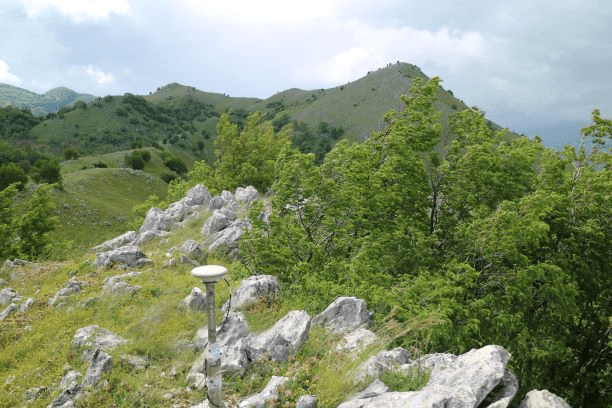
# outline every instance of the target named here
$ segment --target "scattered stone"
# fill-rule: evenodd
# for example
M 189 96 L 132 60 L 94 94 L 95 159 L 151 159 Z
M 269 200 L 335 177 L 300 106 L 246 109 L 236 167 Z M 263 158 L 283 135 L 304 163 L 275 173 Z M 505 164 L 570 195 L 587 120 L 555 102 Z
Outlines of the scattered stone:
M 389 351 L 382 351 L 368 359 L 359 366 L 355 375 L 355 382 L 360 382 L 369 377 L 372 378 L 377 378 L 384 372 L 399 368 L 399 367 L 408 363 L 411 361 L 411 356 L 409 352 L 403 348 L 399 347 Z
M 187 376 L 187 382 L 189 386 L 198 390 L 202 390 L 206 388 L 206 378 L 204 374 L 203 373 L 195 372 L 190 372 Z
M 58 307 L 62 305 L 61 301 L 65 301 L 68 296 L 80 292 L 82 289 L 81 282 L 77 281 L 75 277 L 72 277 L 65 287 L 61 289 L 55 294 L 53 298 L 50 299 L 48 303 L 50 306 L 54 306 Z
M 199 266 L 200 264 L 200 263 L 196 261 L 191 259 L 185 255 L 184 254 L 180 256 L 180 261 L 182 264 L 186 264 L 194 266 Z
M 520 406 L 520 408 L 570 408 L 570 405 L 564 400 L 556 395 L 552 393 L 547 390 L 533 390 L 528 392 L 525 397 Z
M 240 219 L 235 221 L 226 228 L 213 236 L 206 242 L 208 245 L 208 251 L 213 252 L 211 251 L 225 250 L 226 252 L 230 252 L 234 251 L 237 247 L 236 243 L 238 242 L 246 230 L 252 228 L 252 227 L 249 221 Z
M 167 232 L 163 231 L 153 230 L 151 231 L 147 231 L 141 232 L 139 236 L 136 241 L 134 241 L 133 245 L 140 245 L 156 238 L 162 238 L 166 236 Z
M 220 196 L 214 196 L 209 203 L 208 210 L 211 211 L 222 208 L 224 204 L 224 199 Z
M 131 370 L 136 371 L 141 371 L 147 368 L 149 364 L 148 360 L 144 357 L 136 355 L 121 355 L 121 361 L 127 365 Z
M 0 321 L 2 321 L 6 319 L 10 314 L 18 311 L 19 309 L 18 305 L 14 303 L 11 303 L 10 305 L 5 308 L 1 313 L 0 311 Z
M 353 354 L 356 357 L 357 354 L 362 351 L 368 346 L 376 341 L 378 337 L 371 331 L 367 329 L 363 328 L 358 328 L 358 329 L 345 335 L 343 339 L 339 342 L 336 348 L 337 350 L 342 351 Z
M 261 300 L 267 297 L 271 297 L 277 295 L 280 291 L 280 285 L 277 278 L 271 275 L 258 275 L 254 276 L 251 276 L 243 280 L 237 290 L 232 294 L 231 299 L 223 305 L 223 309 L 227 310 L 228 306 L 232 310 L 237 310 L 244 309 L 259 302 Z
M 249 397 L 243 400 L 239 403 L 239 408 L 263 408 L 270 405 L 266 401 L 274 401 L 278 399 L 279 395 L 278 391 L 280 387 L 284 386 L 289 379 L 288 377 L 272 376 L 272 377 L 264 389 L 259 393 Z
M 182 245 L 181 250 L 185 255 L 197 257 L 203 257 L 204 253 L 198 244 L 195 240 L 188 240 Z
M 317 396 L 315 395 L 304 395 L 299 397 L 296 403 L 296 408 L 316 408 L 317 406 Z
M 306 311 L 291 311 L 271 328 L 257 335 L 253 335 L 248 338 L 246 350 L 250 360 L 257 360 L 265 355 L 269 355 L 273 360 L 283 362 L 287 361 L 288 357 L 296 352 L 303 343 L 307 340 L 311 322 L 311 318 Z
M 96 302 L 98 298 L 94 297 L 90 297 L 83 302 L 82 305 L 83 308 L 88 308 L 94 305 Z
M 74 407 L 73 399 L 76 399 L 80 395 L 81 391 L 80 381 L 83 375 L 71 369 L 69 369 L 60 382 L 60 386 L 61 392 L 59 396 L 55 398 L 49 406 L 49 408 L 61 407 L 63 408 Z
M 124 265 L 128 267 L 137 267 L 152 263 L 138 247 L 134 245 L 130 245 L 121 247 L 111 251 L 99 253 L 96 254 L 95 266 L 99 268 L 108 268 L 115 264 Z
M 45 393 L 47 387 L 43 386 L 39 386 L 41 387 L 36 387 L 26 390 L 24 397 L 25 402 L 29 403 L 33 402 Z
M 103 373 L 108 372 L 112 369 L 112 363 L 113 365 L 112 357 L 108 354 L 100 349 L 96 349 L 92 356 L 90 361 L 90 365 L 88 371 L 84 380 L 82 386 L 92 385 L 96 385 L 101 379 Z
M 12 376 L 8 376 L 5 381 L 5 384 L 8 385 L 12 384 L 12 383 L 16 377 L 13 374 Z
M 61 380 L 60 383 L 60 389 L 63 391 L 67 390 L 72 389 L 78 386 L 82 378 L 82 374 L 72 369 L 69 369 Z
M 83 354 L 85 359 L 90 359 L 96 349 L 99 349 L 109 351 L 126 342 L 126 340 L 110 331 L 95 325 L 90 325 L 77 330 L 73 339 L 72 347 L 86 347 Z
M 214 210 L 213 214 L 207 220 L 202 229 L 202 234 L 207 237 L 208 237 L 228 227 L 236 218 L 236 213 L 232 209 L 223 207 L 225 208 Z
M 21 312 L 25 312 L 34 304 L 35 300 L 34 298 L 28 298 L 25 302 L 20 305 L 19 310 Z
M 183 300 L 183 304 L 185 304 L 190 310 L 195 311 L 200 311 L 205 312 L 207 307 L 206 298 L 206 294 L 202 292 L 201 288 L 194 287 L 189 295 Z
M 100 252 L 109 251 L 124 246 L 132 244 L 138 239 L 138 234 L 134 231 L 129 231 L 115 238 L 106 241 L 100 245 L 91 248 L 95 251 Z
M 10 288 L 5 288 L 1 290 L 0 291 L 0 304 L 4 305 L 8 305 L 14 302 L 17 302 L 21 298 L 15 290 L 9 287 Z
M 259 198 L 259 194 L 255 187 L 251 186 L 245 187 L 247 188 L 238 187 L 234 195 L 235 200 L 240 204 L 243 204 L 248 207 L 256 200 Z
M 355 400 L 372 398 L 388 392 L 388 388 L 381 380 L 377 378 L 365 389 L 349 398 L 351 400 Z
M 368 311 L 367 306 L 364 300 L 353 297 L 339 297 L 333 302 L 320 314 L 313 318 L 313 324 L 322 326 L 333 333 L 338 333 L 342 334 L 347 333 L 361 327 L 365 328 L 369 328 L 371 324 L 371 312 Z
M 142 274 L 139 272 L 131 272 L 119 275 L 115 275 L 104 280 L 102 292 L 109 295 L 118 296 L 116 295 L 132 294 L 142 289 L 141 285 L 131 285 L 124 281 L 124 279 L 134 278 Z

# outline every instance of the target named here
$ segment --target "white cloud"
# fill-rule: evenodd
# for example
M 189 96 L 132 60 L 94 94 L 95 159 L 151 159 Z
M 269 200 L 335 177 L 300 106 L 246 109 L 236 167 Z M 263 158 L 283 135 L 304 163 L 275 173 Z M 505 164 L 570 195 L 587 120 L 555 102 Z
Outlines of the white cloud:
M 21 82 L 20 78 L 10 72 L 9 66 L 4 60 L 0 59 L 0 82 L 15 85 L 19 85 Z
M 119 15 L 129 15 L 131 8 L 128 0 L 21 0 L 29 17 L 35 17 L 50 9 L 55 9 L 65 16 L 69 17 L 78 23 L 87 20 L 98 20 L 106 18 L 112 13 Z
M 92 67 L 90 64 L 89 66 L 85 67 L 85 71 L 91 78 L 95 80 L 98 86 L 101 87 L 109 85 L 114 83 L 115 79 L 113 75 L 103 72 L 101 69 Z
M 349 35 L 352 46 L 339 45 L 339 51 L 327 60 L 315 66 L 305 67 L 298 72 L 297 77 L 310 80 L 320 80 L 330 84 L 336 84 L 356 79 L 364 75 L 367 71 L 384 66 L 390 62 L 401 61 L 413 63 L 421 67 L 426 66 L 451 71 L 460 70 L 469 64 L 483 60 L 488 46 L 486 40 L 480 33 L 472 31 L 460 32 L 442 28 L 437 31 L 421 30 L 405 26 L 397 28 L 374 28 L 359 22 L 354 21 L 346 24 L 344 28 Z

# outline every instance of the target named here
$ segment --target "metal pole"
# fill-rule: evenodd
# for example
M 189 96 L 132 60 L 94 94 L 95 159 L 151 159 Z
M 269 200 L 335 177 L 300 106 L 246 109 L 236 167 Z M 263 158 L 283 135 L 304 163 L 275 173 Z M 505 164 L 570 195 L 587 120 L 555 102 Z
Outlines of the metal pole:
M 207 295 L 208 334 L 208 343 L 206 357 L 206 371 L 208 400 L 216 407 L 223 407 L 222 379 L 220 370 L 221 366 L 221 352 L 216 343 L 215 301 L 214 298 L 214 282 L 206 283 Z

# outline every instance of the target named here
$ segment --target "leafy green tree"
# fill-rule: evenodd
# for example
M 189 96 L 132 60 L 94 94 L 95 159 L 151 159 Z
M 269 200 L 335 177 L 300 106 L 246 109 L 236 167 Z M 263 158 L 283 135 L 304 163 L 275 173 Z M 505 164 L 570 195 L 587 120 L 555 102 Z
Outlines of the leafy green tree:
M 32 171 L 32 176 L 34 180 L 38 183 L 42 183 L 57 184 L 61 189 L 63 182 L 59 161 L 55 160 L 48 160 L 44 159 L 37 162 L 35 167 Z
M 51 195 L 52 185 L 44 184 L 35 191 L 33 196 L 29 201 L 26 207 L 24 214 L 17 219 L 14 224 L 18 235 L 16 246 L 19 255 L 28 259 L 36 259 L 47 254 L 52 249 L 52 243 L 50 233 L 58 222 L 58 218 L 55 214 L 55 204 Z
M 26 175 L 20 166 L 14 163 L 8 163 L 6 164 L 0 165 L 0 191 L 3 190 L 15 182 L 18 190 L 22 190 L 27 182 L 27 177 Z
M 140 170 L 144 169 L 145 165 L 145 161 L 142 156 L 137 154 L 132 153 L 130 154 L 125 156 L 124 160 L 125 160 L 126 165 L 135 170 Z
M 13 226 L 13 221 L 15 217 L 15 211 L 14 198 L 17 193 L 17 189 L 15 185 L 12 185 L 0 191 L 0 235 L 2 238 L 0 241 L 0 259 L 7 259 L 13 255 L 13 248 L 16 232 Z

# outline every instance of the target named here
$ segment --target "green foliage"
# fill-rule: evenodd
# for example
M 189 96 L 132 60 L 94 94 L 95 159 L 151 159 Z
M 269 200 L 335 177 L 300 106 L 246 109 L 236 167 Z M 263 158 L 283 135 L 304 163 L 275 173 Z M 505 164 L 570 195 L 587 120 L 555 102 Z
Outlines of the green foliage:
M 79 153 L 77 149 L 75 148 L 68 148 L 64 150 L 64 157 L 66 160 L 77 159 L 79 158 Z
M 24 186 L 27 181 L 27 177 L 21 167 L 14 163 L 9 163 L 0 165 L 0 191 L 3 190 L 13 183 L 16 183 L 19 190 L 23 190 Z
M 413 368 L 407 373 L 403 373 L 396 371 L 385 371 L 380 375 L 380 379 L 388 388 L 390 392 L 398 392 L 419 391 L 429 382 L 430 372 L 427 370 L 417 368 Z
M 429 348 L 459 353 L 491 343 L 500 344 L 512 352 L 511 368 L 522 382 L 518 400 L 531 388 L 546 388 L 568 399 L 573 405 L 603 407 L 612 403 L 612 354 L 611 343 L 612 289 L 610 282 L 612 216 L 610 198 L 612 188 L 610 142 L 612 135 L 612 121 L 602 119 L 598 111 L 593 111 L 593 124 L 583 130 L 584 146 L 577 151 L 569 146 L 562 153 L 544 149 L 539 140 L 531 141 L 524 137 L 508 140 L 504 131 L 495 131 L 477 108 L 460 112 L 451 119 L 452 140 L 435 151 L 442 129 L 434 104 L 438 79 L 423 83 L 416 78 L 410 93 L 402 99 L 405 108 L 385 114 L 386 128 L 358 145 L 339 142 L 317 167 L 314 158 L 286 145 L 277 158 L 270 206 L 256 205 L 252 210 L 253 229 L 241 241 L 242 262 L 251 272 L 275 274 L 296 296 L 309 298 L 309 307 L 320 309 L 339 294 L 363 297 L 377 316 L 386 316 L 406 327 L 407 336 L 397 336 L 394 343 L 412 348 L 416 342 Z M 268 218 L 259 217 L 266 210 Z
M 32 169 L 32 178 L 38 183 L 42 183 L 57 184 L 61 189 L 63 181 L 60 168 L 59 161 L 55 160 L 44 160 L 44 159 L 37 162 L 36 167 Z
M 164 164 L 167 168 L 175 172 L 180 175 L 187 173 L 187 166 L 185 162 L 179 157 L 172 154 L 168 152 L 162 152 L 161 156 Z

